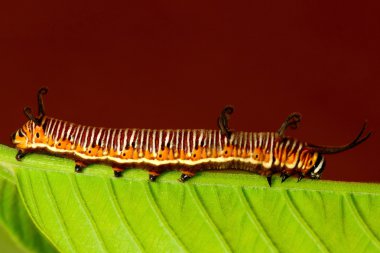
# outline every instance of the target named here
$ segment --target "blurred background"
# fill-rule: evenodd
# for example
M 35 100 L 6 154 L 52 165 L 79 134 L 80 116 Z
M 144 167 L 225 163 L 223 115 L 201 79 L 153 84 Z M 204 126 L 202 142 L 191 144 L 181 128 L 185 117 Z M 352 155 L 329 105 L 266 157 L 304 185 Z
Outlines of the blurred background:
M 346 181 L 380 182 L 380 173 L 377 156 L 380 149 L 378 131 L 380 125 L 379 78 L 379 10 L 366 2 L 348 1 L 137 1 L 65 1 L 10 1 L 0 4 L 0 100 L 1 120 L 0 143 L 11 146 L 9 135 L 27 121 L 22 111 L 24 106 L 30 105 L 36 113 L 36 93 L 39 87 L 46 86 L 50 89 L 45 101 L 48 115 L 82 124 L 111 127 L 152 128 L 216 128 L 216 118 L 225 104 L 232 104 L 236 109 L 231 121 L 231 127 L 237 130 L 254 131 L 276 131 L 289 113 L 297 111 L 304 115 L 300 128 L 287 134 L 312 143 L 323 145 L 342 145 L 354 139 L 366 118 L 369 122 L 369 129 L 375 133 L 367 142 L 352 150 L 340 154 L 328 156 L 324 179 Z

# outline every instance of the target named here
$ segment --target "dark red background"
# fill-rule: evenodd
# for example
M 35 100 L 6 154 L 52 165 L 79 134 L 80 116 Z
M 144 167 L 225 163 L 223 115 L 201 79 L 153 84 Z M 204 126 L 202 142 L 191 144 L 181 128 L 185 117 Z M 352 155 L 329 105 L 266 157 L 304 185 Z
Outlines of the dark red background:
M 231 123 L 236 130 L 275 131 L 290 112 L 299 111 L 304 115 L 300 129 L 287 133 L 316 144 L 340 145 L 348 142 L 356 135 L 365 119 L 369 120 L 369 127 L 375 134 L 366 143 L 348 152 L 327 157 L 327 168 L 324 175 L 325 179 L 352 181 L 380 181 L 379 156 L 379 137 L 376 132 L 380 125 L 379 80 L 379 9 L 365 1 L 224 1 L 124 1 L 118 4 L 105 1 L 24 1 L 9 1 L 0 8 L 0 77 L 1 90 L 0 105 L 2 117 L 0 143 L 10 145 L 9 135 L 27 120 L 22 112 L 23 106 L 30 105 L 36 110 L 36 90 L 42 86 L 50 87 L 46 102 L 48 115 L 84 124 L 113 127 L 166 128 L 215 128 L 217 116 L 225 104 L 233 104 L 236 110 Z

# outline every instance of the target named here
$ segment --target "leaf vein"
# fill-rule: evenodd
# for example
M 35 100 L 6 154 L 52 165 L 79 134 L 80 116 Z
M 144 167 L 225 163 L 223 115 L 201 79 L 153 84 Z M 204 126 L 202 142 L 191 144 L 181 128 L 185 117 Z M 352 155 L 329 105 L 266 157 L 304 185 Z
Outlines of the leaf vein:
M 308 235 L 315 243 L 322 253 L 323 252 L 329 252 L 329 251 L 321 240 L 317 235 L 310 227 L 302 216 L 297 210 L 292 201 L 289 195 L 288 191 L 282 191 L 282 196 L 284 197 L 285 201 L 289 208 L 291 212 L 298 222 L 304 229 Z
M 248 202 L 247 197 L 246 197 L 243 189 L 241 188 L 236 188 L 237 193 L 240 200 L 243 205 L 247 211 L 248 216 L 251 221 L 258 231 L 263 240 L 267 243 L 267 245 L 271 252 L 278 252 L 278 250 L 272 241 L 269 237 L 266 231 L 259 220 L 257 216 L 254 212 L 251 206 Z
M 204 218 L 206 222 L 209 226 L 214 232 L 218 240 L 225 252 L 232 252 L 230 245 L 229 245 L 212 219 L 201 202 L 196 191 L 195 190 L 190 184 L 187 184 L 186 187 L 187 188 L 197 207 L 201 214 Z
M 344 198 L 348 204 L 352 214 L 362 230 L 369 238 L 375 246 L 379 249 L 380 249 L 380 243 L 379 241 L 368 226 L 363 219 L 360 214 L 355 204 L 354 203 L 351 195 L 346 194 L 345 193 Z
M 109 192 L 109 197 L 117 215 L 122 222 L 123 225 L 133 242 L 136 248 L 137 248 L 141 251 L 139 252 L 144 252 L 144 249 L 141 243 L 134 232 L 129 223 L 126 216 L 123 213 L 120 206 L 119 201 L 113 186 L 111 179 L 107 181 L 107 188 Z
M 176 234 L 175 232 L 168 223 L 163 215 L 161 211 L 158 207 L 156 203 L 154 195 L 153 195 L 151 190 L 150 185 L 145 182 L 144 183 L 144 188 L 146 192 L 147 199 L 150 206 L 153 211 L 161 224 L 163 229 L 165 230 L 167 234 L 169 234 L 178 246 L 180 250 L 181 248 L 184 252 L 188 251 L 184 244 L 183 243 Z
M 75 196 L 78 203 L 89 223 L 92 227 L 95 234 L 98 240 L 96 240 L 101 248 L 103 252 L 108 252 L 108 251 L 105 244 L 103 239 L 100 234 L 99 230 L 92 216 L 90 211 L 88 209 L 83 198 L 76 180 L 76 175 L 74 174 L 70 174 L 69 176 L 73 191 L 74 195 Z

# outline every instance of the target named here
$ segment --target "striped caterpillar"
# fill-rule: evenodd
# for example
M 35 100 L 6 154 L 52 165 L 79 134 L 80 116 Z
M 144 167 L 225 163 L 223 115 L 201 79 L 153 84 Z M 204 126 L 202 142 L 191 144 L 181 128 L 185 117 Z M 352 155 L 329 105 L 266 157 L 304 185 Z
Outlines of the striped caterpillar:
M 150 181 L 154 181 L 163 171 L 179 169 L 182 173 L 178 181 L 184 182 L 194 176 L 196 172 L 204 170 L 227 169 L 245 170 L 257 173 L 266 177 L 270 187 L 273 174 L 280 173 L 283 183 L 290 175 L 298 175 L 298 181 L 305 177 L 316 179 L 320 178 L 325 166 L 324 154 L 338 153 L 353 148 L 368 139 L 371 133 L 362 137 L 367 125 L 366 122 L 355 139 L 345 146 L 335 147 L 317 146 L 283 135 L 288 128 L 297 128 L 301 118 L 300 114 L 294 113 L 289 115 L 277 132 L 244 132 L 232 131 L 228 126 L 229 119 L 233 111 L 232 107 L 228 106 L 224 108 L 217 120 L 219 130 L 189 129 L 166 130 L 144 129 L 115 129 L 84 126 L 45 116 L 45 111 L 42 96 L 48 93 L 46 88 L 41 88 L 37 94 L 38 104 L 38 117 L 34 116 L 29 107 L 24 108 L 24 113 L 30 119 L 10 137 L 16 146 L 18 152 L 15 159 L 20 160 L 28 153 L 36 151 L 74 158 L 75 162 L 75 171 L 80 172 L 88 165 L 94 163 L 105 163 L 111 165 L 116 177 L 120 177 L 125 169 L 129 168 L 138 167 L 148 170 Z

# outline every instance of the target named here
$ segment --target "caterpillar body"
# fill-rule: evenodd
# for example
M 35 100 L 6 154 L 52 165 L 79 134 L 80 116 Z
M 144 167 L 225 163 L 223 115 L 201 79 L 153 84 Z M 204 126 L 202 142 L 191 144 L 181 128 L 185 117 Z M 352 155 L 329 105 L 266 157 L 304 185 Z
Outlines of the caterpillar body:
M 120 177 L 125 169 L 139 167 L 149 171 L 149 180 L 154 181 L 163 172 L 169 170 L 177 170 L 182 171 L 179 181 L 185 182 L 201 170 L 247 170 L 267 177 L 270 186 L 273 173 L 280 173 L 283 183 L 289 176 L 297 175 L 299 180 L 305 177 L 316 179 L 320 178 L 325 166 L 324 154 L 338 153 L 353 148 L 368 139 L 371 133 L 363 136 L 366 126 L 366 122 L 357 137 L 346 146 L 334 147 L 318 146 L 306 143 L 284 135 L 287 128 L 296 128 L 302 117 L 297 113 L 290 114 L 277 132 L 242 132 L 229 130 L 228 122 L 233 110 L 230 106 L 225 107 L 218 119 L 219 130 L 191 129 L 170 129 L 166 130 L 146 129 L 116 129 L 85 126 L 76 124 L 46 116 L 42 96 L 47 93 L 47 88 L 41 88 L 38 93 L 39 116 L 35 117 L 27 106 L 24 111 L 29 120 L 10 137 L 18 150 L 16 159 L 21 160 L 27 153 L 36 152 L 46 152 L 54 155 L 72 157 L 75 161 L 75 172 L 81 172 L 87 165 L 95 163 L 104 163 L 112 165 L 115 177 Z

